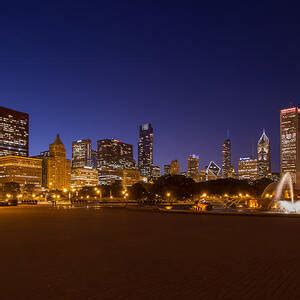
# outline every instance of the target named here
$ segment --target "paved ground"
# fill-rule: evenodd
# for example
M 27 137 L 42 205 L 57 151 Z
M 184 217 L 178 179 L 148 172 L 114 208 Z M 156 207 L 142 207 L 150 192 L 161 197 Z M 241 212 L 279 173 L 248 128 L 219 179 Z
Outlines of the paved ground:
M 300 218 L 286 218 L 217 216 L 172 215 L 147 212 L 137 212 L 118 209 L 92 210 L 83 209 L 63 210 L 43 208 L 0 208 L 1 263 L 0 299 L 162 299 L 300 299 Z

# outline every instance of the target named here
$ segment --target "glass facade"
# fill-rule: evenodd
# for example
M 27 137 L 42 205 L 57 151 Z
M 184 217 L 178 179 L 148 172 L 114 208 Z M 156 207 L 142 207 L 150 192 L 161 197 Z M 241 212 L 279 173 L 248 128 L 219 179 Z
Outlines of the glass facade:
M 258 177 L 258 163 L 257 159 L 253 159 L 249 157 L 244 157 L 246 158 L 240 158 L 239 162 L 238 163 L 238 177 L 240 180 L 244 180 L 255 181 Z
M 219 178 L 221 174 L 221 169 L 215 162 L 211 161 L 209 165 L 206 168 L 206 180 L 214 180 Z
M 156 179 L 154 178 L 158 178 L 162 175 L 161 174 L 160 166 L 154 166 L 153 165 L 151 174 L 152 178 Z
M 99 183 L 98 172 L 97 170 L 92 168 L 93 167 L 75 167 L 77 168 L 72 168 L 71 175 L 71 187 L 74 188 L 81 188 L 87 186 L 97 186 Z
M 92 143 L 90 139 L 87 139 L 83 140 L 78 140 L 73 142 L 72 145 L 72 167 L 75 168 L 91 167 L 92 165 L 92 147 L 91 143 Z
M 270 143 L 269 139 L 266 134 L 264 130 L 258 142 L 257 147 L 258 170 L 258 176 L 259 178 L 263 178 L 269 176 L 271 172 L 271 164 L 270 147 Z
M 188 158 L 188 165 L 187 176 L 190 177 L 196 181 L 198 181 L 199 177 L 199 157 L 195 155 L 189 155 Z
M 0 156 L 11 155 L 23 156 L 28 157 L 29 155 L 29 115 L 26 113 L 20 112 L 6 108 L 0 106 Z
M 295 108 L 290 108 L 281 110 L 280 115 L 280 162 L 281 176 L 285 173 L 289 172 L 293 179 L 294 184 L 300 186 L 300 164 L 299 149 L 300 145 L 299 132 L 299 124 L 300 120 L 299 115 L 299 108 L 293 107 Z
M 223 144 L 222 147 L 222 167 L 223 177 L 225 178 L 229 177 L 229 173 L 231 169 L 231 143 L 230 139 L 226 139 Z
M 108 168 L 112 169 L 133 168 L 135 167 L 135 162 L 133 158 L 133 146 L 130 144 L 124 143 L 118 140 L 114 139 L 105 139 L 97 141 L 98 159 L 98 169 Z
M 153 164 L 153 129 L 151 124 L 147 123 L 142 125 L 139 128 L 139 132 L 138 153 L 138 165 L 141 172 L 141 175 L 147 177 L 147 178 L 151 177 L 151 172 Z

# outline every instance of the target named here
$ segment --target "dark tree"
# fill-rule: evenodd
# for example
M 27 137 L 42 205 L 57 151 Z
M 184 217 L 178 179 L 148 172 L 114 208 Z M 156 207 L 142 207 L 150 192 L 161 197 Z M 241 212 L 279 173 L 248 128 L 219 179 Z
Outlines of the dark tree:
M 142 200 L 146 200 L 149 196 L 149 189 L 147 185 L 147 184 L 139 182 L 130 187 L 129 190 L 130 197 L 135 200 L 141 201 Z
M 8 194 L 12 195 L 13 199 L 16 199 L 18 194 L 20 193 L 20 184 L 15 182 L 7 182 L 9 183 L 5 183 L 3 187 L 3 192 L 6 194 Z
M 111 185 L 110 189 L 111 187 L 111 195 L 114 197 L 122 197 L 122 193 L 123 187 L 121 183 L 121 181 L 116 181 Z

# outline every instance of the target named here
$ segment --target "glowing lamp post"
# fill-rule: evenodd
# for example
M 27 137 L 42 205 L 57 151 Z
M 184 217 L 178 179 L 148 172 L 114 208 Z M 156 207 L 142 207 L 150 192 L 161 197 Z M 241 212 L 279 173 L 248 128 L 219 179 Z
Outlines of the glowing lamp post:
M 170 202 L 171 193 L 169 192 L 167 192 L 166 195 L 169 202 Z

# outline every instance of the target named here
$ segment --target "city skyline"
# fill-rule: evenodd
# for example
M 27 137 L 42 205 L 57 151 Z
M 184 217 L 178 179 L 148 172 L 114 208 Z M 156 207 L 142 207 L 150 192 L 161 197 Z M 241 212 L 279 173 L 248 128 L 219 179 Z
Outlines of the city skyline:
M 139 133 L 143 125 L 138 125 L 137 139 L 136 143 L 132 144 L 116 138 L 97 138 L 96 140 L 90 139 L 87 133 L 84 138 L 71 141 L 71 146 L 69 143 L 65 143 L 66 149 L 67 157 L 72 160 L 73 155 L 72 151 L 74 144 L 89 141 L 91 147 L 90 151 L 97 151 L 97 144 L 99 140 L 114 140 L 118 142 L 127 144 L 132 145 L 133 155 L 134 160 L 136 161 L 136 165 L 138 166 L 138 157 Z M 246 154 L 242 153 L 236 154 L 237 160 L 232 159 L 232 164 L 237 172 L 239 159 L 247 156 L 251 157 L 258 158 L 256 151 L 254 149 L 254 141 L 249 148 L 248 146 L 248 151 Z M 200 159 L 199 170 L 203 169 L 212 161 L 214 161 L 221 165 L 222 165 L 223 155 L 223 150 L 221 150 L 218 157 L 214 160 L 209 157 Z M 189 154 L 185 157 L 182 156 L 182 160 L 178 159 L 183 170 L 188 170 L 188 166 L 187 159 L 190 155 L 197 155 L 201 157 L 200 151 L 192 153 L 187 150 L 184 151 Z M 4 111 L 8 109 L 18 114 L 25 114 L 30 120 L 28 123 L 32 126 L 31 117 L 29 113 L 17 111 L 16 109 L 9 107 L 1 107 Z M 162 164 L 156 163 L 157 156 L 154 156 L 153 161 L 153 166 L 158 165 L 162 168 L 160 169 L 163 170 L 163 166 L 169 162 L 162 162 Z M 32 153 L 30 146 L 29 147 L 29 156 L 34 156 L 38 155 L 46 149 L 41 147 L 39 153 Z M 271 160 L 272 166 L 276 165 L 277 156 L 273 162 L 274 157 L 272 155 Z M 272 167 L 272 172 L 279 172 L 280 166 L 278 166 L 278 170 Z M 169 160 L 173 160 L 175 156 L 173 156 L 170 153 Z M 224 142 L 220 143 L 220 147 L 224 147 Z M 237 152 L 230 149 L 231 157 L 233 152 Z M 32 143 L 29 137 L 29 145 Z M 230 139 L 226 138 L 225 142 Z M 272 144 L 272 139 L 269 143 Z M 228 134 L 228 128 L 227 130 L 227 136 Z M 263 133 L 266 131 L 263 129 Z M 150 127 L 152 125 L 149 123 Z M 262 137 L 259 135 L 260 139 Z M 154 149 L 157 147 L 155 145 Z M 236 145 L 238 146 L 238 142 Z
M 290 106 L 291 100 L 296 107 L 299 98 L 298 45 L 298 23 L 290 24 L 296 17 L 296 9 L 263 3 L 246 8 L 243 3 L 234 5 L 220 3 L 217 10 L 213 4 L 147 4 L 125 4 L 119 1 L 112 3 L 97 3 L 93 6 L 84 3 L 70 7 L 63 4 L 47 3 L 41 11 L 34 5 L 20 3 L 17 10 L 7 2 L 3 8 L 6 24 L 2 38 L 5 42 L 1 49 L 1 105 L 28 112 L 31 117 L 31 155 L 36 154 L 45 149 L 54 135 L 60 133 L 68 149 L 68 158 L 71 154 L 70 145 L 72 141 L 85 138 L 95 141 L 100 138 L 114 138 L 136 145 L 139 125 L 149 121 L 156 130 L 154 151 L 155 163 L 162 166 L 169 161 L 170 153 L 182 163 L 182 167 L 186 169 L 186 157 L 193 153 L 200 155 L 201 164 L 207 165 L 211 159 L 221 165 L 219 151 L 220 143 L 226 136 L 226 129 L 230 128 L 232 144 L 232 159 L 235 165 L 240 156 L 250 155 L 252 145 L 256 146 L 258 136 L 263 128 L 267 130 L 271 143 L 274 170 L 279 170 L 279 129 L 278 110 Z M 17 11 L 23 11 L 21 18 Z M 280 40 L 274 32 L 280 33 Z
M 298 299 L 300 295 L 298 245 L 295 238 L 300 222 L 300 39 L 299 4 L 271 1 L 97 1 L 16 1 L 1 2 L 0 17 L 0 83 L 0 219 L 2 270 L 2 299 L 124 299 L 132 300 L 163 299 Z

